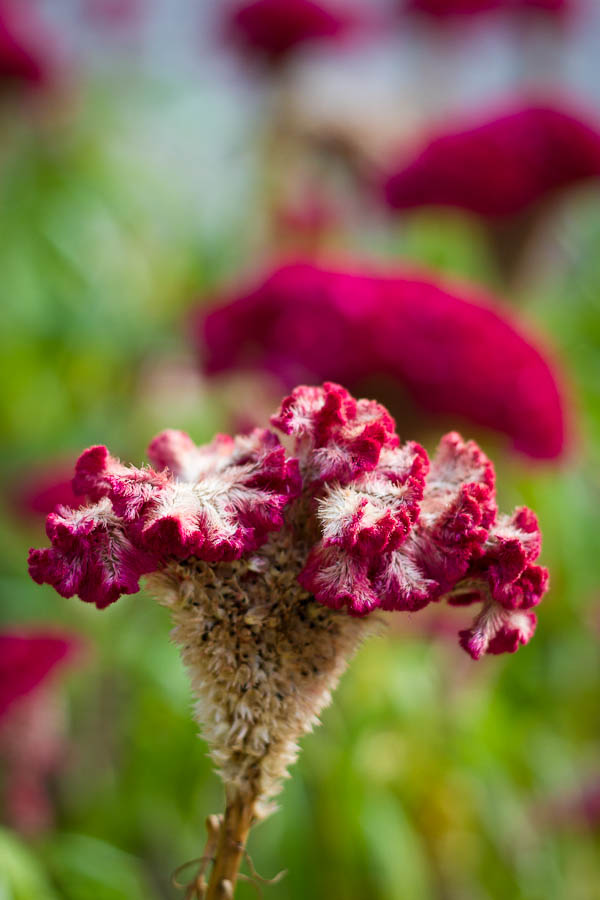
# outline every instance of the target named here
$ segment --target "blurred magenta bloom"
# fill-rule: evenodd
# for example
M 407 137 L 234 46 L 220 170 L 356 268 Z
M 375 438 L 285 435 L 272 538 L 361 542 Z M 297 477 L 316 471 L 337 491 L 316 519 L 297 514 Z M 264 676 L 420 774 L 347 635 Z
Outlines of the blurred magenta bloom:
M 47 680 L 57 667 L 72 658 L 80 643 L 70 635 L 44 630 L 13 629 L 0 632 L 0 722 L 15 703 L 29 695 Z
M 53 677 L 59 668 L 72 659 L 80 650 L 81 642 L 71 635 L 48 630 L 13 629 L 0 632 L 0 756 L 4 773 L 2 804 L 3 817 L 12 828 L 27 836 L 40 834 L 51 826 L 53 819 L 53 805 L 46 780 L 60 767 L 66 753 L 65 726 L 60 700 Z
M 93 23 L 105 27 L 117 29 L 139 24 L 147 7 L 145 0 L 86 0 L 84 9 L 86 17 Z
M 230 7 L 225 24 L 227 35 L 232 42 L 249 55 L 274 65 L 284 60 L 289 54 L 302 45 L 314 41 L 338 41 L 343 38 L 358 24 L 356 15 L 346 8 L 315 2 L 311 0 L 254 0 Z
M 385 178 L 383 192 L 388 206 L 400 210 L 430 205 L 459 207 L 486 217 L 508 216 L 532 207 L 549 196 L 600 174 L 600 129 L 566 108 L 541 105 L 514 109 L 498 117 L 480 119 L 472 127 L 452 129 L 428 140 L 410 157 Z
M 440 20 L 447 20 L 494 11 L 512 12 L 517 13 L 531 11 L 537 11 L 556 16 L 563 16 L 574 10 L 573 0 L 407 0 L 406 9 L 410 12 L 422 14 Z
M 21 476 L 14 481 L 8 492 L 12 507 L 20 515 L 27 518 L 47 515 L 56 511 L 58 506 L 76 506 L 78 502 L 72 487 L 72 477 L 73 463 L 56 462 L 55 463 L 29 467 Z
M 0 86 L 21 85 L 33 87 L 44 85 L 52 78 L 55 64 L 55 52 L 45 27 L 38 17 L 33 4 L 11 0 L 0 0 Z
M 286 385 L 330 379 L 345 383 L 352 389 L 379 376 L 398 383 L 398 394 L 408 393 L 418 406 L 430 413 L 456 415 L 509 436 L 516 449 L 534 458 L 556 458 L 565 447 L 565 412 L 557 381 L 558 374 L 537 345 L 493 299 L 482 292 L 451 287 L 442 282 L 404 272 L 380 273 L 330 269 L 306 261 L 277 267 L 255 287 L 199 313 L 195 324 L 197 341 L 207 374 L 232 370 L 263 370 L 278 377 Z

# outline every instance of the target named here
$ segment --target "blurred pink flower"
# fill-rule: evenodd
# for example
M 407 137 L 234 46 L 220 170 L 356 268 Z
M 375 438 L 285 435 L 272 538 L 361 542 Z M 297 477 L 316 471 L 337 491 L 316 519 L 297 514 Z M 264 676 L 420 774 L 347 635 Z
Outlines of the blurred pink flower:
M 0 631 L 0 721 L 4 718 L 10 708 L 20 699 L 30 694 L 40 685 L 47 680 L 53 671 L 72 657 L 80 642 L 70 635 L 44 630 L 15 629 Z
M 456 415 L 509 436 L 517 450 L 536 458 L 557 458 L 565 446 L 565 415 L 555 369 L 519 325 L 514 315 L 508 315 L 494 299 L 480 291 L 448 286 L 441 281 L 405 272 L 375 272 L 356 269 L 334 270 L 306 261 L 276 267 L 257 286 L 196 315 L 195 334 L 206 373 L 230 370 L 263 370 L 275 375 L 287 386 L 302 381 L 337 380 L 356 390 L 367 378 L 382 376 L 397 383 L 399 395 L 406 391 L 419 406 L 430 413 Z
M 481 117 L 468 127 L 455 127 L 425 141 L 410 158 L 404 159 L 399 167 L 385 177 L 382 187 L 386 202 L 393 209 L 402 210 L 429 205 L 459 207 L 489 218 L 509 216 L 523 211 L 564 189 L 600 175 L 600 131 L 597 126 L 566 107 L 541 105 L 512 109 L 495 118 Z
M 573 11 L 576 5 L 572 0 L 406 0 L 405 9 L 410 12 L 422 14 L 440 20 L 447 20 L 494 11 L 517 13 L 536 11 L 555 16 L 563 16 Z
M 228 38 L 244 52 L 269 64 L 278 64 L 300 46 L 313 41 L 338 41 L 346 36 L 358 23 L 358 17 L 346 7 L 337 4 L 316 2 L 312 0 L 252 0 L 231 6 L 226 16 L 225 27 Z
M 81 648 L 81 642 L 71 635 L 47 630 L 35 630 L 20 628 L 0 632 L 0 754 L 6 774 L 2 802 L 4 817 L 13 828 L 27 835 L 37 834 L 50 826 L 53 816 L 52 804 L 47 789 L 46 780 L 58 767 L 65 755 L 64 724 L 53 676 L 59 668 L 72 661 Z
M 0 0 L 0 87 L 15 85 L 38 87 L 46 84 L 52 79 L 56 63 L 54 46 L 45 27 L 37 15 L 35 8 L 31 3 L 19 2 L 15 0 Z
M 536 822 L 540 828 L 557 828 L 573 830 L 600 830 L 600 773 L 596 772 L 582 780 L 578 786 L 567 791 L 558 792 L 540 801 L 534 809 Z
M 72 506 L 77 505 L 78 501 L 72 487 L 72 477 L 73 463 L 58 462 L 35 466 L 30 466 L 14 479 L 8 490 L 9 499 L 15 512 L 24 517 L 46 516 L 49 512 L 55 512 L 59 505 Z

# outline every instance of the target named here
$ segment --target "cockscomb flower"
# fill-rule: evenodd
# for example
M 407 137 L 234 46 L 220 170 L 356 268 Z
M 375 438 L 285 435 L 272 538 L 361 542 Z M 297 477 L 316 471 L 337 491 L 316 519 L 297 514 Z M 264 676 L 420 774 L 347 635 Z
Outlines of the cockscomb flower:
M 384 199 L 392 209 L 402 210 L 429 205 L 458 207 L 488 218 L 505 217 L 519 213 L 550 196 L 586 180 L 600 177 L 600 131 L 596 125 L 566 107 L 537 105 L 510 109 L 491 119 L 487 116 L 476 118 L 463 128 L 453 128 L 427 139 L 409 159 L 404 159 L 399 168 L 387 175 L 383 184 Z
M 132 593 L 145 572 L 149 591 L 172 612 L 177 640 L 197 699 L 197 717 L 228 792 L 225 825 L 221 827 L 208 897 L 217 897 L 227 881 L 233 887 L 250 823 L 269 810 L 268 803 L 297 753 L 297 739 L 314 725 L 352 654 L 365 637 L 381 626 L 383 611 L 417 611 L 432 602 L 481 603 L 481 613 L 460 641 L 472 657 L 515 650 L 532 636 L 535 620 L 531 611 L 547 588 L 547 573 L 534 563 L 540 550 L 540 534 L 534 514 L 522 508 L 509 517 L 497 515 L 493 465 L 476 444 L 453 432 L 444 437 L 431 461 L 419 443 L 401 442 L 389 412 L 374 400 L 356 400 L 340 384 L 297 387 L 270 420 L 294 455 L 290 456 L 273 430 L 262 429 L 234 438 L 221 435 L 200 448 L 182 431 L 165 431 L 151 442 L 148 455 L 153 467 L 124 466 L 103 447 L 86 449 L 77 463 L 73 489 L 89 499 L 79 510 L 62 509 L 48 517 L 49 548 L 30 551 L 30 571 L 36 582 L 52 584 L 66 598 L 76 594 L 102 608 L 115 600 L 119 593 Z
M 279 64 L 302 45 L 319 41 L 338 41 L 346 36 L 358 23 L 357 16 L 341 5 L 319 3 L 314 0 L 253 0 L 230 6 L 225 23 L 226 33 L 231 42 L 248 55 L 271 65 Z
M 454 415 L 507 435 L 518 450 L 535 458 L 556 458 L 564 450 L 566 425 L 563 401 L 557 383 L 558 372 L 519 325 L 515 315 L 509 316 L 493 298 L 479 290 L 460 288 L 408 272 L 374 271 L 356 266 L 342 271 L 307 262 L 295 262 L 275 268 L 256 287 L 198 312 L 195 333 L 202 364 L 208 374 L 232 370 L 263 370 L 278 377 L 287 388 L 300 381 L 318 381 L 330 377 L 358 390 L 365 379 L 380 376 L 393 380 L 427 414 Z

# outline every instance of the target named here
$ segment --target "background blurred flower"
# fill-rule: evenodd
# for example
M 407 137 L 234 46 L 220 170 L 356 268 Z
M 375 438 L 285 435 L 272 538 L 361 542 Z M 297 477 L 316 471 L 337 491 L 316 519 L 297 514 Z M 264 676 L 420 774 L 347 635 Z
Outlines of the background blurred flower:
M 17 629 L 0 632 L 0 750 L 4 771 L 2 798 L 2 814 L 12 827 L 27 835 L 37 834 L 52 823 L 52 805 L 47 789 L 46 780 L 59 766 L 65 752 L 64 721 L 54 679 L 58 669 L 72 661 L 82 644 L 74 635 L 39 629 L 33 630 Z
M 0 0 L 0 87 L 10 87 L 11 85 L 40 86 L 51 80 L 55 65 L 55 46 L 46 28 L 38 16 L 34 5 L 13 0 Z
M 13 478 L 8 490 L 8 494 L 13 509 L 23 517 L 45 516 L 55 511 L 58 505 L 75 506 L 79 504 L 72 487 L 73 463 L 62 462 L 29 466 L 19 474 Z
M 399 210 L 427 205 L 456 206 L 490 218 L 513 215 L 545 199 L 554 193 L 600 175 L 600 132 L 595 124 L 567 107 L 554 104 L 515 108 L 493 118 L 481 117 L 469 127 L 449 130 L 427 140 L 410 159 L 404 160 L 398 169 L 386 177 L 383 187 L 385 199 L 390 207 Z
M 314 0 L 254 0 L 229 8 L 225 24 L 227 35 L 232 42 L 249 55 L 272 65 L 282 62 L 289 54 L 304 44 L 316 41 L 338 41 L 346 36 L 358 23 L 357 15 L 340 4 L 314 2 Z
M 355 265 L 342 271 L 300 261 L 274 269 L 258 286 L 197 315 L 195 331 L 204 369 L 208 374 L 234 369 L 262 369 L 277 376 L 285 384 L 331 378 L 355 387 L 365 380 L 381 376 L 397 384 L 396 395 L 406 392 L 421 408 L 435 414 L 452 414 L 510 436 L 515 448 L 535 458 L 555 458 L 565 449 L 565 412 L 555 370 L 537 346 L 489 295 L 470 289 L 454 287 L 405 272 L 360 271 Z M 400 401 L 394 410 L 402 426 L 402 406 Z
M 431 137 L 402 159 L 399 167 L 382 179 L 382 193 L 388 206 L 395 211 L 406 211 L 421 207 L 455 207 L 483 217 L 491 244 L 501 271 L 508 281 L 515 278 L 532 237 L 546 218 L 558 196 L 600 175 L 600 132 L 595 122 L 568 105 L 556 102 L 552 104 L 508 107 L 499 115 L 484 114 L 472 117 L 470 124 L 458 128 L 454 126 Z
M 433 19 L 445 20 L 494 11 L 501 11 L 518 13 L 533 10 L 548 14 L 561 16 L 571 11 L 574 5 L 571 0 L 407 0 L 406 9 L 411 12 L 423 14 Z

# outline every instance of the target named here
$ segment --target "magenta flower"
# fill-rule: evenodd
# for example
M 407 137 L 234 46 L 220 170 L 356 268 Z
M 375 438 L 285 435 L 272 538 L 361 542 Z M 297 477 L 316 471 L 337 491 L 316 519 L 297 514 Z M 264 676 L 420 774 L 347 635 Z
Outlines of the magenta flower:
M 535 345 L 493 300 L 480 292 L 460 291 L 438 282 L 404 274 L 380 274 L 330 270 L 306 261 L 279 267 L 251 291 L 198 316 L 196 331 L 205 370 L 210 373 L 234 369 L 261 369 L 277 375 L 287 387 L 300 380 L 315 381 L 330 377 L 356 388 L 368 377 L 382 375 L 395 380 L 427 413 L 452 414 L 507 435 L 518 450 L 538 459 L 558 457 L 566 444 L 563 405 L 553 368 Z
M 59 506 L 72 506 L 77 505 L 77 497 L 73 490 L 72 483 L 72 462 L 69 467 L 63 460 L 38 466 L 31 466 L 15 479 L 8 492 L 11 504 L 18 514 L 27 518 L 42 516 L 46 517 L 50 512 L 55 512 Z
M 307 532 L 306 515 L 314 516 L 319 537 L 309 550 L 298 576 L 300 584 L 321 604 L 362 617 L 376 608 L 387 610 L 417 610 L 444 596 L 452 603 L 483 602 L 483 608 L 471 631 L 461 633 L 461 643 L 475 659 L 486 652 L 513 651 L 533 634 L 535 618 L 531 611 L 547 588 L 547 572 L 534 564 L 542 543 L 535 515 L 525 508 L 508 517 L 496 515 L 493 467 L 479 448 L 454 433 L 445 436 L 430 466 L 425 450 L 413 441 L 401 445 L 388 412 L 374 401 L 356 400 L 341 387 L 328 382 L 322 387 L 299 387 L 284 402 L 271 424 L 293 439 L 298 459 L 288 459 L 274 432 L 257 429 L 248 436 L 233 438 L 220 435 L 209 444 L 198 448 L 184 432 L 166 431 L 151 442 L 148 455 L 157 469 L 126 467 L 110 456 L 104 446 L 86 450 L 77 462 L 74 489 L 90 498 L 88 506 L 49 514 L 47 529 L 52 547 L 30 552 L 30 574 L 39 583 L 49 583 L 64 597 L 76 595 L 103 608 L 123 594 L 136 592 L 141 575 L 196 558 L 216 566 L 258 551 L 271 534 L 291 526 Z
M 13 829 L 30 836 L 39 834 L 51 826 L 53 818 L 53 805 L 46 781 L 59 767 L 65 755 L 64 724 L 55 683 L 55 674 L 80 651 L 80 641 L 71 635 L 47 630 L 18 628 L 0 632 L 0 756 L 3 772 L 2 809 L 3 817 Z
M 411 158 L 384 179 L 383 192 L 389 207 L 400 210 L 430 205 L 459 207 L 489 218 L 509 216 L 530 208 L 548 197 L 579 183 L 600 176 L 600 132 L 594 123 L 588 122 L 566 108 L 546 106 L 532 106 L 513 110 L 495 118 L 481 120 L 466 128 L 453 129 L 425 141 Z
M 17 629 L 0 632 L 0 720 L 4 717 L 16 702 L 31 694 L 46 681 L 57 668 L 72 658 L 80 643 L 71 636 L 44 630 L 34 630 Z
M 502 8 L 506 0 L 407 0 L 405 6 L 407 11 L 426 15 L 432 18 L 441 19 L 447 19 L 469 15 L 473 15 Z
M 279 64 L 301 45 L 317 41 L 338 41 L 346 36 L 357 23 L 357 17 L 346 9 L 309 0 L 252 0 L 230 7 L 225 25 L 229 39 L 248 55 L 270 64 Z
M 571 12 L 574 7 L 573 0 L 406 0 L 405 7 L 407 11 L 424 15 L 440 21 L 458 19 L 463 16 L 468 16 L 495 11 L 518 13 L 530 11 L 535 11 L 554 16 L 563 16 Z
M 51 78 L 55 67 L 54 50 L 44 27 L 38 18 L 32 5 L 14 0 L 0 0 L 0 86 L 20 85 L 34 87 L 46 84 Z

